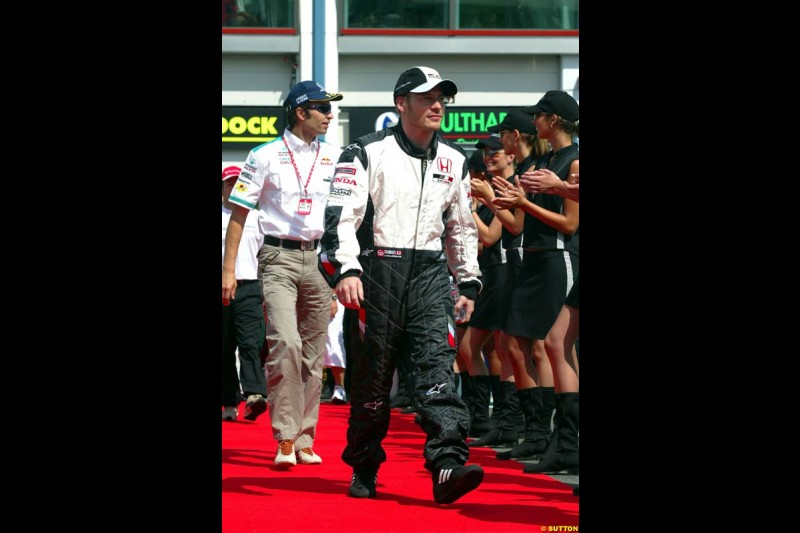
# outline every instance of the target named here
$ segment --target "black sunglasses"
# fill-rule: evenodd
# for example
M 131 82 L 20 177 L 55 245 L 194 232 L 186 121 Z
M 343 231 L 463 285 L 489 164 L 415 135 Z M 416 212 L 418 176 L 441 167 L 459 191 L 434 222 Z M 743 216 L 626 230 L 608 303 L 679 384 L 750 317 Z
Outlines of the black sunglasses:
M 329 104 L 320 104 L 318 105 L 310 105 L 306 108 L 309 109 L 315 109 L 319 111 L 321 113 L 325 115 L 329 114 L 332 110 L 332 106 Z

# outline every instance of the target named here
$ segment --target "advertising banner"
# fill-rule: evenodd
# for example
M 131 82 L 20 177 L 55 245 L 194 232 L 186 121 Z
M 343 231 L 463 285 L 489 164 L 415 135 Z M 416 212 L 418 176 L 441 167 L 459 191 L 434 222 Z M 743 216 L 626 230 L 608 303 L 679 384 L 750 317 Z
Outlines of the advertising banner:
M 278 137 L 285 128 L 283 109 L 279 106 L 222 106 L 222 138 L 223 148 L 231 148 L 247 150 Z M 487 129 L 501 122 L 509 108 L 497 107 L 460 107 L 455 105 L 448 107 L 440 133 L 446 138 L 463 145 L 467 150 L 478 140 L 488 136 Z M 381 129 L 397 122 L 397 116 L 393 108 L 352 108 L 340 107 L 340 112 L 348 116 L 345 144 L 358 137 Z

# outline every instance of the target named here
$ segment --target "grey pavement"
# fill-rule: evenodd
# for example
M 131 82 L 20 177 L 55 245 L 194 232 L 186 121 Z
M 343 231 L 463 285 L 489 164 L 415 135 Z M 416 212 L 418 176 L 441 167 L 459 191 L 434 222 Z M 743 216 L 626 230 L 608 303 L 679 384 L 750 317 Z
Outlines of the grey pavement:
M 548 475 L 552 478 L 574 487 L 579 486 L 579 475 L 572 475 L 564 473 L 565 474 L 558 474 Z M 538 463 L 538 460 L 528 459 L 530 460 L 518 460 L 512 459 L 509 461 L 516 461 L 520 463 L 527 464 L 533 464 Z M 498 452 L 506 451 L 511 448 L 505 447 L 490 447 L 493 451 Z

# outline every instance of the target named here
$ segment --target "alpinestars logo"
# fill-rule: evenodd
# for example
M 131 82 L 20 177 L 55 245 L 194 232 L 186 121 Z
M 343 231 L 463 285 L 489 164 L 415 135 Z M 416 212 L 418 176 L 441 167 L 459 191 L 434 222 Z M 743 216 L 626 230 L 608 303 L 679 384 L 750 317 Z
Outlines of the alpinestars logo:
M 382 401 L 376 401 L 372 402 L 369 402 L 364 404 L 364 408 L 369 409 L 375 410 L 375 411 L 382 406 L 384 402 Z
M 441 384 L 437 384 L 427 391 L 426 394 L 428 396 L 435 394 L 439 394 L 446 385 L 447 384 L 443 383 Z

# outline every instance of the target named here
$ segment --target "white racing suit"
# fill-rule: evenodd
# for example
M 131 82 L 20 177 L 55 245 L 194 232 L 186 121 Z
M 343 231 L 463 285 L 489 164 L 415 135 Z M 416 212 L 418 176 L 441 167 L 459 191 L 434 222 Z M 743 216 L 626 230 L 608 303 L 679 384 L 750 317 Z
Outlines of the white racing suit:
M 341 458 L 355 470 L 378 467 L 387 457 L 381 444 L 390 422 L 389 396 L 398 357 L 408 357 L 414 381 L 415 406 L 421 417 L 421 428 L 426 432 L 425 467 L 430 471 L 450 459 L 465 465 L 470 452 L 465 440 L 469 429 L 469 413 L 454 387 L 453 364 L 457 349 L 453 301 L 448 280 L 452 270 L 462 294 L 474 300 L 481 287 L 477 255 L 477 228 L 472 216 L 467 163 L 463 150 L 436 134 L 430 148 L 424 152 L 412 146 L 399 125 L 363 136 L 345 148 L 338 162 L 325 213 L 325 231 L 320 243 L 319 268 L 332 289 L 342 277 L 357 275 L 362 279 L 365 297 L 360 314 L 365 340 L 347 355 L 351 368 L 350 391 L 351 407 L 346 447 Z

